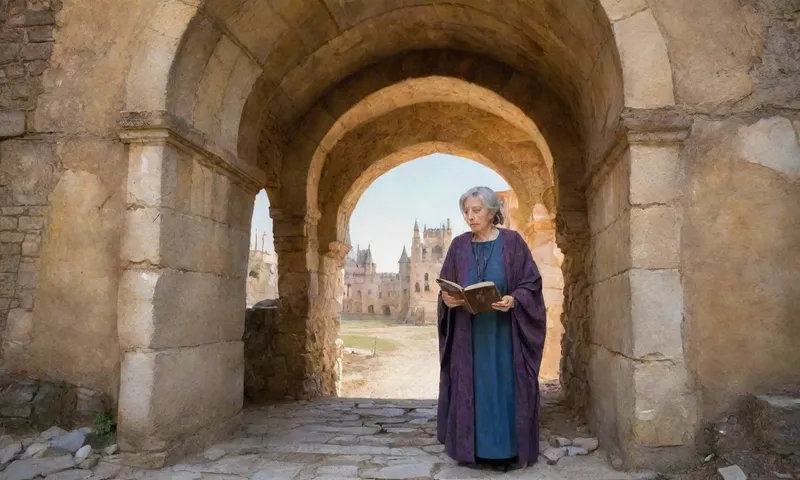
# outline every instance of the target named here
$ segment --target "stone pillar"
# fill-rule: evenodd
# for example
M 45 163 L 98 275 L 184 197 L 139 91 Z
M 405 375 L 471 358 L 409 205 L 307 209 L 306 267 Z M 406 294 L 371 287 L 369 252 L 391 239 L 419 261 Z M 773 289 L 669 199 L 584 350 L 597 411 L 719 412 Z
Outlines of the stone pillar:
M 698 405 L 685 362 L 682 332 L 683 312 L 683 293 L 680 268 L 680 232 L 682 209 L 680 143 L 686 131 L 640 131 L 629 131 L 594 177 L 588 193 L 592 236 L 589 266 L 592 287 L 589 378 L 591 389 L 590 423 L 610 450 L 620 455 L 625 468 L 674 468 L 694 458 Z
M 315 348 L 319 332 L 315 330 L 315 312 L 319 311 L 319 253 L 317 245 L 316 227 L 320 216 L 316 209 L 296 212 L 278 205 L 271 205 L 270 212 L 273 222 L 274 245 L 278 260 L 278 277 L 281 306 L 274 329 L 275 335 L 272 346 L 275 375 L 269 384 L 271 398 L 276 399 L 294 400 L 315 398 L 326 394 L 325 383 L 320 375 L 322 352 Z
M 228 436 L 239 426 L 243 392 L 243 330 L 245 311 L 245 280 L 252 211 L 257 183 L 227 162 L 166 129 L 128 130 L 121 135 L 129 149 L 125 224 L 121 248 L 123 274 L 120 281 L 118 309 L 119 318 L 118 333 L 122 355 L 119 406 L 119 445 L 130 461 L 156 467 Z

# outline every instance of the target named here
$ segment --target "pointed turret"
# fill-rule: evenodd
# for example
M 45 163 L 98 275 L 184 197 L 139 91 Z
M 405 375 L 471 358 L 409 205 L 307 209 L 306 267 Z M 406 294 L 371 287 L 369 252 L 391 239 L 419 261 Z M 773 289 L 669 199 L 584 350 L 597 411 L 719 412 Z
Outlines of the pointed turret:
M 404 244 L 401 256 L 399 260 L 399 263 L 410 263 L 410 259 L 407 253 L 405 245 Z
M 365 265 L 370 265 L 374 263 L 371 251 L 371 246 L 368 246 L 365 257 Z

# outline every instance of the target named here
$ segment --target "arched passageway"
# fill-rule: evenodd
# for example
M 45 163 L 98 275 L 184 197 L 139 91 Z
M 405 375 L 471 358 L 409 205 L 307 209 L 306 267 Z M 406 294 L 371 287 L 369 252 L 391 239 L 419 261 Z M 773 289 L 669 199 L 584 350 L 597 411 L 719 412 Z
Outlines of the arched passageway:
M 234 431 L 241 413 L 242 330 L 250 217 L 256 191 L 267 190 L 279 269 L 280 312 L 274 326 L 274 357 L 266 381 L 272 398 L 310 398 L 335 393 L 337 319 L 342 297 L 341 267 L 349 247 L 345 234 L 349 215 L 362 190 L 383 171 L 423 152 L 448 151 L 488 163 L 508 178 L 525 209 L 540 203 L 556 216 L 557 241 L 564 254 L 563 382 L 573 407 L 585 414 L 606 448 L 620 453 L 627 467 L 676 466 L 691 458 L 700 424 L 728 408 L 739 393 L 797 378 L 792 343 L 798 336 L 787 319 L 797 317 L 796 285 L 753 269 L 746 271 L 767 285 L 748 303 L 729 296 L 711 301 L 712 278 L 740 278 L 718 251 L 771 252 L 774 240 L 757 238 L 753 247 L 742 248 L 731 224 L 762 225 L 746 212 L 705 232 L 705 220 L 715 220 L 719 198 L 762 208 L 760 191 L 774 200 L 764 214 L 780 226 L 794 225 L 792 195 L 773 196 L 773 191 L 796 192 L 797 138 L 792 120 L 758 106 L 796 108 L 796 89 L 779 42 L 754 43 L 753 33 L 781 15 L 778 8 L 757 13 L 720 0 L 674 2 L 521 0 L 502 6 L 473 0 L 299 1 L 112 2 L 101 14 L 85 2 L 67 2 L 44 13 L 5 15 L 14 22 L 57 22 L 56 33 L 13 61 L 50 61 L 44 76 L 40 64 L 23 65 L 24 79 L 3 90 L 4 104 L 20 111 L 12 116 L 2 147 L 4 227 L 14 225 L 5 262 L 3 359 L 10 367 L 104 391 L 118 402 L 121 450 L 154 463 L 170 462 Z M 745 344 L 751 302 L 770 310 L 770 328 L 756 335 L 764 351 L 786 355 L 755 355 L 755 367 L 729 352 L 727 341 Z M 719 162 L 748 173 L 718 179 Z M 751 190 L 744 178 L 756 178 L 774 187 Z M 721 317 L 739 320 L 720 336 Z M 780 273 L 795 260 L 770 262 Z M 786 227 L 791 252 L 797 233 Z M 85 284 L 73 280 L 91 271 Z
M 603 191 L 603 169 L 617 166 L 629 147 L 618 135 L 625 94 L 622 88 L 622 69 L 611 28 L 600 4 L 589 2 L 566 11 L 556 4 L 540 5 L 524 2 L 509 10 L 491 11 L 471 5 L 413 5 L 327 12 L 314 9 L 260 10 L 253 1 L 239 10 L 210 3 L 184 27 L 159 24 L 156 29 L 181 31 L 171 75 L 161 81 L 164 97 L 149 96 L 139 71 L 150 71 L 150 60 L 134 66 L 127 90 L 128 110 L 165 111 L 185 123 L 233 165 L 265 183 L 271 195 L 285 324 L 274 333 L 298 339 L 274 353 L 285 361 L 286 372 L 276 371 L 267 382 L 276 397 L 304 398 L 334 393 L 335 341 L 343 289 L 341 271 L 347 250 L 347 219 L 361 193 L 377 175 L 402 162 L 432 151 L 471 152 L 507 177 L 526 209 L 543 202 L 548 190 L 554 191 L 552 209 L 557 212 L 559 242 L 565 255 L 564 359 L 563 379 L 575 408 L 587 412 L 604 440 L 629 453 L 634 440 L 627 432 L 622 438 L 613 430 L 625 413 L 591 397 L 627 395 L 621 385 L 632 378 L 607 374 L 625 348 L 615 344 L 617 336 L 590 338 L 592 284 L 629 267 L 623 261 L 591 276 L 589 214 L 593 203 L 591 190 Z M 630 92 L 643 87 L 651 107 L 672 103 L 669 74 L 658 78 L 651 70 L 647 85 L 630 84 Z M 643 447 L 651 442 L 682 447 L 693 434 L 693 418 L 682 415 L 672 438 L 638 439 Z M 249 17 L 287 24 L 286 36 L 262 38 L 240 22 Z M 623 214 L 622 206 L 599 200 L 610 224 Z M 613 285 L 597 285 L 604 297 L 628 295 Z M 657 422 L 671 416 L 672 405 L 654 415 Z M 296 37 L 304 47 L 293 50 L 283 42 Z M 599 234 L 594 243 L 619 241 L 615 236 Z M 217 20 L 229 27 L 223 34 L 214 27 Z M 314 18 L 293 28 L 291 23 L 301 18 Z M 668 59 L 662 54 L 660 66 L 668 71 Z M 677 399 L 682 408 L 689 404 L 683 397 Z M 624 341 L 639 345 L 627 333 Z M 633 455 L 631 466 L 642 462 Z

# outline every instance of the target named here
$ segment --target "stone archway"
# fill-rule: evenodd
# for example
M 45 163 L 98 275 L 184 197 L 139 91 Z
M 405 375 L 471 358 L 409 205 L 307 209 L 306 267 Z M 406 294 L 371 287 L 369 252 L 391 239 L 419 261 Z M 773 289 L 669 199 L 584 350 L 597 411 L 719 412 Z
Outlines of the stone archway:
M 333 378 L 330 338 L 318 333 L 338 300 L 336 271 L 347 246 L 335 232 L 323 241 L 320 228 L 335 225 L 309 193 L 310 179 L 323 175 L 314 162 L 320 147 L 326 154 L 363 125 L 431 101 L 424 94 L 387 107 L 379 92 L 404 81 L 408 92 L 436 91 L 436 99 L 488 112 L 466 98 L 448 98 L 446 89 L 459 83 L 483 88 L 515 107 L 488 113 L 508 121 L 521 118 L 537 126 L 552 151 L 553 196 L 560 245 L 565 247 L 567 338 L 562 372 L 571 400 L 589 416 L 606 447 L 620 450 L 628 466 L 675 464 L 690 455 L 697 415 L 696 393 L 702 388 L 704 408 L 716 413 L 759 380 L 714 364 L 725 344 L 714 336 L 716 304 L 702 295 L 707 267 L 697 249 L 682 249 L 682 242 L 710 242 L 698 232 L 716 194 L 701 179 L 715 171 L 712 145 L 749 145 L 762 129 L 777 129 L 784 138 L 795 138 L 789 119 L 752 126 L 750 118 L 732 118 L 740 110 L 762 118 L 758 105 L 789 105 L 790 94 L 778 88 L 784 77 L 752 67 L 762 51 L 780 63 L 772 44 L 755 49 L 752 36 L 764 16 L 715 0 L 701 2 L 584 1 L 567 9 L 559 2 L 521 0 L 500 11 L 475 1 L 354 2 L 325 9 L 324 2 L 288 3 L 165 0 L 114 5 L 100 13 L 82 2 L 66 2 L 52 17 L 57 26 L 48 73 L 33 81 L 39 65 L 23 69 L 34 87 L 7 89 L 26 98 L 18 103 L 24 138 L 2 141 L 4 225 L 20 230 L 2 237 L 11 258 L 4 274 L 4 360 L 15 368 L 102 390 L 119 399 L 122 450 L 165 462 L 225 435 L 235 423 L 241 404 L 235 375 L 241 364 L 237 297 L 243 297 L 249 214 L 256 189 L 268 188 L 279 252 L 282 304 L 280 344 L 301 353 L 281 357 L 274 380 L 296 398 L 327 393 Z M 758 148 L 745 148 L 728 156 L 752 169 L 764 167 Z M 376 112 L 362 119 L 344 115 L 363 99 L 375 102 Z M 790 362 L 761 362 L 756 376 L 789 371 Z M 444 91 L 412 82 L 435 77 L 452 79 Z M 758 296 L 771 306 L 795 290 L 774 280 L 778 301 Z M 685 195 L 684 168 L 690 164 L 698 188 Z M 72 280 L 88 271 L 100 289 L 76 286 Z M 228 299 L 205 309 L 184 300 L 218 298 Z M 749 311 L 742 302 L 726 299 L 726 314 Z M 713 113 L 725 128 L 687 112 Z M 695 356 L 690 379 L 684 351 Z M 761 345 L 784 345 L 765 333 Z M 692 123 L 699 124 L 688 142 L 683 142 Z M 736 236 L 717 226 L 721 239 Z M 723 30 L 724 40 L 704 41 Z M 740 342 L 742 329 L 727 329 Z M 776 319 L 791 316 L 774 308 Z
M 302 381 L 287 385 L 286 395 L 298 398 L 333 392 L 333 327 L 336 323 L 339 272 L 347 246 L 340 231 L 340 202 L 321 181 L 337 177 L 337 148 L 345 152 L 348 134 L 363 141 L 376 137 L 374 132 L 361 131 L 413 111 L 419 124 L 428 126 L 434 89 L 405 103 L 373 89 L 379 70 L 387 88 L 397 82 L 385 64 L 359 70 L 363 61 L 395 56 L 405 50 L 429 48 L 431 53 L 408 54 L 395 70 L 410 81 L 410 92 L 425 91 L 412 83 L 432 63 L 430 56 L 454 60 L 437 63 L 431 73 L 463 68 L 458 55 L 447 51 L 452 41 L 466 42 L 477 55 L 470 60 L 470 67 L 501 71 L 502 90 L 494 77 L 462 79 L 467 85 L 480 85 L 501 96 L 510 109 L 494 112 L 487 106 L 464 114 L 475 119 L 488 109 L 491 116 L 534 125 L 526 140 L 536 146 L 542 159 L 543 144 L 553 152 L 553 161 L 548 163 L 555 181 L 541 183 L 537 196 L 555 182 L 561 243 L 566 246 L 565 276 L 568 280 L 565 324 L 572 338 L 565 343 L 565 381 L 576 406 L 588 410 L 603 438 L 629 453 L 630 434 L 618 439 L 611 426 L 631 412 L 602 410 L 602 403 L 589 400 L 598 394 L 590 388 L 608 375 L 595 373 L 618 361 L 610 340 L 591 346 L 590 330 L 593 265 L 585 263 L 586 249 L 603 242 L 602 232 L 594 239 L 588 227 L 593 202 L 583 195 L 588 177 L 602 189 L 604 169 L 611 167 L 630 150 L 613 135 L 619 124 L 609 120 L 627 103 L 647 98 L 648 106 L 671 104 L 672 96 L 660 97 L 652 89 L 652 69 L 645 87 L 636 84 L 644 79 L 634 74 L 629 81 L 633 95 L 623 94 L 616 79 L 620 59 L 599 39 L 611 31 L 592 12 L 584 18 L 588 63 L 567 46 L 560 61 L 554 58 L 557 49 L 541 49 L 553 32 L 525 22 L 544 12 L 521 1 L 512 29 L 503 26 L 492 13 L 466 6 L 422 6 L 372 12 L 365 19 L 353 20 L 352 28 L 318 47 L 315 56 L 340 55 L 336 68 L 320 69 L 318 63 L 298 57 L 300 64 L 279 64 L 271 51 L 277 45 L 245 29 L 234 43 L 202 15 L 193 17 L 180 43 L 155 39 L 165 48 L 177 48 L 176 74 L 166 79 L 163 101 L 167 114 L 151 120 L 141 113 L 160 110 L 136 100 L 148 84 L 138 72 L 151 69 L 147 59 L 129 76 L 129 109 L 138 113 L 127 117 L 138 130 L 144 122 L 167 124 L 223 160 L 216 163 L 277 190 L 271 211 L 275 224 L 275 246 L 280 258 L 280 283 L 287 321 L 304 325 L 302 333 L 282 329 L 279 334 L 298 336 L 304 347 L 285 352 L 287 364 Z M 448 17 L 457 22 L 480 22 L 487 43 L 524 46 L 518 58 L 501 48 L 491 53 L 457 29 L 440 36 L 414 36 L 414 31 L 435 31 L 436 22 Z M 235 33 L 246 17 L 264 18 L 260 9 L 227 12 L 213 4 L 206 6 L 207 14 L 224 22 Z M 536 56 L 564 86 L 537 80 L 529 65 Z M 548 107 L 541 95 L 532 100 L 527 86 L 554 93 L 559 108 Z M 450 100 L 449 109 L 464 109 L 488 97 L 475 95 L 472 102 L 457 97 Z M 367 39 L 368 50 L 358 53 L 345 47 L 354 39 Z M 423 142 L 452 142 L 442 133 L 406 144 L 410 146 Z M 362 98 L 371 107 L 362 114 L 345 115 Z M 623 67 L 627 56 L 640 54 L 633 45 L 620 53 Z M 338 85 L 327 99 L 318 85 Z M 577 29 L 559 38 L 575 45 Z M 351 11 L 334 12 L 339 21 L 349 21 Z M 155 30 L 164 33 L 175 26 L 160 21 Z M 185 96 L 194 81 L 199 95 Z M 409 76 L 407 67 L 416 62 L 418 71 Z M 414 18 L 410 23 L 398 22 L 402 14 Z M 684 446 L 685 437 L 667 441 Z M 344 185 L 356 181 L 345 174 Z M 634 381 L 627 373 L 618 381 Z M 660 77 L 657 89 L 668 85 Z M 538 197 L 523 203 L 532 207 Z M 319 184 L 319 199 L 312 185 Z M 219 79 L 229 84 L 219 89 Z M 625 32 L 620 24 L 616 37 Z M 462 125 L 452 131 L 464 133 Z M 518 174 L 514 178 L 537 178 Z M 630 363 L 632 376 L 637 364 Z M 205 66 L 196 62 L 209 58 Z M 401 44 L 394 35 L 405 38 Z

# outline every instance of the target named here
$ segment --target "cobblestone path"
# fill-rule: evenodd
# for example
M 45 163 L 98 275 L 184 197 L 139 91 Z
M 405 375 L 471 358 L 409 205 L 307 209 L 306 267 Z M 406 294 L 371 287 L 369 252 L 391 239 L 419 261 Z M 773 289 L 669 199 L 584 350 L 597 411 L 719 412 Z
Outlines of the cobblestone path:
M 356 479 L 449 479 L 500 478 L 555 480 L 618 480 L 653 478 L 651 474 L 629 474 L 615 471 L 608 463 L 603 452 L 598 450 L 587 456 L 561 458 L 556 465 L 549 465 L 541 456 L 538 463 L 526 469 L 502 473 L 460 467 L 445 455 L 435 438 L 435 401 L 326 399 L 312 402 L 299 402 L 252 408 L 245 410 L 243 433 L 233 440 L 213 446 L 203 453 L 176 466 L 156 471 L 136 470 L 115 466 L 111 457 L 95 468 L 95 478 L 170 480 L 333 480 Z

